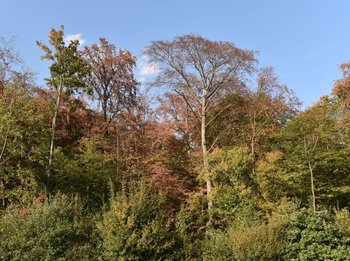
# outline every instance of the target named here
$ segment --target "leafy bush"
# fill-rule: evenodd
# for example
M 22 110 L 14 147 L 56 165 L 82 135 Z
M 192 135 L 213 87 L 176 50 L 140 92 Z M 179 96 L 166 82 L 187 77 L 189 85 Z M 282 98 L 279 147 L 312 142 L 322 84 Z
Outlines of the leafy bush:
M 285 252 L 285 259 L 290 260 L 349 260 L 350 254 L 350 238 L 338 228 L 332 215 L 327 211 L 321 211 L 314 213 L 307 209 L 303 209 L 300 211 L 295 213 L 292 217 L 287 227 L 287 233 L 286 238 L 288 242 Z
M 337 227 L 344 233 L 348 236 L 350 236 L 350 217 L 349 210 L 347 209 L 341 209 L 343 210 L 336 211 L 335 220 Z
M 65 155 L 61 149 L 56 149 L 55 154 L 55 161 L 54 165 L 55 175 L 53 175 L 54 189 L 70 195 L 78 195 L 85 200 L 86 206 L 94 209 L 98 209 L 108 200 L 110 185 L 115 186 L 118 182 L 118 166 L 116 161 L 108 154 L 104 154 L 96 149 L 94 145 L 90 142 L 81 143 L 80 153 L 75 154 L 72 158 Z
M 111 199 L 110 209 L 103 214 L 102 220 L 97 226 L 103 241 L 103 255 L 108 260 L 163 260 L 171 255 L 172 250 L 174 243 L 164 206 L 164 197 L 155 192 L 150 186 L 142 182 L 141 184 L 130 187 L 128 191 L 124 190 Z
M 223 230 L 215 229 L 211 229 L 207 231 L 205 239 L 203 243 L 203 260 L 281 260 L 287 243 L 285 239 L 286 229 L 286 225 L 292 212 L 294 211 L 296 206 L 292 203 L 284 199 L 274 209 L 275 211 L 265 218 L 255 213 L 247 211 L 239 213 L 236 219 L 232 221 L 228 229 Z
M 36 204 L 29 208 L 23 208 L 17 207 L 7 211 L 0 219 L 0 260 L 84 260 L 93 258 L 97 253 L 97 242 L 92 238 L 94 225 L 91 218 L 83 213 L 81 205 L 76 201 L 69 200 L 65 197 L 59 196 L 49 203 Z

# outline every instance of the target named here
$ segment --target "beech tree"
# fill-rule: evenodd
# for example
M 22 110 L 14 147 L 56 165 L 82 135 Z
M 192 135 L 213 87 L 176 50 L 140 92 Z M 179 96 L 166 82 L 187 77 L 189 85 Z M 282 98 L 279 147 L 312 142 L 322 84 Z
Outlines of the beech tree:
M 255 174 L 255 167 L 256 163 L 262 155 L 265 147 L 267 146 L 267 139 L 282 126 L 283 126 L 297 114 L 300 103 L 298 99 L 290 89 L 285 85 L 280 83 L 274 72 L 274 68 L 270 67 L 265 67 L 258 70 L 256 75 L 252 79 L 252 85 L 250 88 L 238 93 L 227 95 L 222 100 L 218 106 L 210 113 L 210 120 L 213 119 L 213 123 L 208 130 L 210 140 L 215 141 L 217 147 L 238 146 L 249 146 L 253 165 L 252 173 Z
M 189 35 L 180 36 L 170 41 L 154 41 L 144 49 L 144 54 L 149 57 L 149 62 L 159 65 L 159 73 L 155 79 L 151 84 L 153 86 L 163 86 L 169 88 L 182 97 L 193 114 L 198 120 L 201 127 L 201 143 L 203 166 L 203 170 L 206 175 L 206 188 L 208 200 L 208 209 L 209 213 L 212 206 L 211 194 L 212 184 L 209 173 L 207 134 L 207 127 L 212 122 L 208 122 L 208 114 L 219 102 L 225 94 L 237 91 L 240 87 L 244 86 L 243 80 L 245 75 L 253 71 L 256 60 L 253 51 L 240 49 L 230 42 L 226 42 L 212 41 L 198 35 L 189 34 Z
M 91 70 L 86 79 L 86 83 L 93 91 L 101 106 L 105 125 L 105 135 L 108 130 L 108 126 L 114 118 L 124 110 L 128 110 L 133 106 L 135 106 L 138 83 L 134 77 L 134 68 L 136 64 L 136 59 L 129 51 L 120 49 L 118 50 L 115 45 L 111 44 L 104 38 L 100 38 L 99 44 L 94 44 L 90 47 L 86 47 L 84 51 L 84 57 Z
M 286 124 L 288 120 L 292 119 L 298 111 L 298 107 L 300 103 L 298 99 L 290 89 L 285 85 L 280 83 L 278 79 L 275 75 L 273 67 L 267 67 L 260 70 L 257 76 L 255 90 L 248 93 L 248 101 L 246 106 L 246 114 L 248 121 L 248 129 L 244 130 L 246 134 L 250 146 L 253 163 L 253 174 L 255 171 L 255 165 L 258 153 L 258 146 L 261 142 L 263 138 L 270 135 L 280 127 Z
M 55 136 L 56 132 L 56 124 L 63 91 L 67 94 L 71 94 L 78 91 L 87 90 L 86 85 L 83 79 L 89 72 L 89 68 L 82 56 L 82 52 L 78 50 L 79 42 L 78 40 L 71 41 L 68 45 L 65 44 L 64 33 L 64 27 L 62 26 L 57 30 L 52 28 L 48 37 L 51 47 L 46 45 L 39 41 L 37 41 L 37 45 L 42 49 L 44 53 L 41 58 L 52 62 L 50 69 L 51 76 L 46 79 L 48 86 L 54 89 L 56 93 L 56 102 L 54 110 L 54 114 L 52 120 L 52 127 L 50 144 L 49 157 L 47 176 L 47 186 L 49 186 L 53 160 Z

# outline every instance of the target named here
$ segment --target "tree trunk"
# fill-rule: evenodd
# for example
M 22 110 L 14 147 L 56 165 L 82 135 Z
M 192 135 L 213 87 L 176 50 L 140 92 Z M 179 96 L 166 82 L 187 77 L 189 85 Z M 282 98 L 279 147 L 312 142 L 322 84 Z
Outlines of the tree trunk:
M 210 179 L 209 172 L 208 151 L 207 151 L 206 130 L 206 101 L 204 98 L 202 101 L 201 127 L 201 143 L 202 151 L 203 165 L 204 171 L 207 176 L 206 177 L 206 184 L 208 203 L 208 208 L 209 216 L 211 216 L 211 211 L 213 204 L 211 197 L 212 184 Z
M 316 199 L 315 195 L 314 182 L 313 169 L 310 161 L 308 161 L 309 170 L 310 170 L 311 187 L 312 195 L 313 211 L 315 214 L 316 210 Z
M 50 146 L 49 159 L 47 176 L 46 191 L 46 196 L 49 197 L 50 189 L 50 180 L 51 176 L 54 152 L 54 143 L 55 139 L 56 127 L 57 120 L 59 108 L 61 102 L 62 88 L 62 83 L 58 90 L 56 102 L 55 107 L 54 115 L 52 119 L 51 135 Z
M 0 94 L 1 96 L 4 92 L 4 84 L 0 79 Z
M 11 125 L 8 125 L 6 131 L 4 142 L 0 153 L 0 164 L 2 159 L 2 158 L 5 152 L 5 151 L 7 144 L 10 131 Z M 12 115 L 12 108 L 14 101 L 14 97 L 12 97 L 8 108 L 9 108 L 9 111 Z
M 256 157 L 255 146 L 256 129 L 256 115 L 254 111 L 252 127 L 251 145 L 251 150 L 252 162 L 253 166 L 252 171 L 253 175 L 255 175 L 256 169 L 256 160 L 255 155 Z
M 10 132 L 11 125 L 8 125 L 7 127 L 5 136 L 3 145 L 2 146 L 0 154 L 0 164 L 2 163 L 2 159 L 4 155 L 7 145 Z M 2 204 L 5 209 L 6 206 L 6 200 L 4 195 L 5 193 L 5 180 L 1 179 L 0 180 L 0 187 L 3 195 L 2 198 Z M 14 98 L 12 98 L 10 103 L 9 108 L 10 113 L 11 113 L 13 102 L 14 104 Z M 0 83 L 1 85 L 1 81 Z
M 7 145 L 8 139 L 10 128 L 10 126 L 8 126 L 6 130 L 5 138 L 4 141 L 0 154 L 0 162 L 1 164 L 2 158 L 3 156 Z
M 107 106 L 107 100 L 105 97 L 102 104 L 103 118 L 104 128 L 103 133 L 104 131 L 104 137 L 107 137 L 108 135 L 108 123 Z

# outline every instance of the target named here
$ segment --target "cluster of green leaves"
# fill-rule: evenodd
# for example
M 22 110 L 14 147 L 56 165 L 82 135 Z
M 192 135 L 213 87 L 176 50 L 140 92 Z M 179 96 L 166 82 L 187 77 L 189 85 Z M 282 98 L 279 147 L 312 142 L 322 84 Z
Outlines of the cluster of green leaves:
M 287 244 L 284 255 L 286 259 L 291 260 L 348 260 L 350 256 L 350 238 L 335 223 L 334 217 L 328 211 L 321 211 L 314 213 L 307 209 L 302 209 L 292 216 L 286 228 L 286 234 Z
M 96 254 L 97 248 L 96 241 L 94 237 L 94 223 L 92 217 L 83 211 L 81 203 L 76 200 L 70 200 L 63 196 L 58 196 L 49 203 L 43 203 L 37 202 L 36 204 L 26 207 L 17 206 L 12 209 L 8 209 L 0 218 L 0 260 L 83 260 L 92 259 Z
M 110 260 L 163 260 L 171 256 L 174 245 L 173 236 L 164 206 L 164 196 L 158 194 L 148 185 L 141 181 L 138 187 L 125 188 L 111 199 L 110 209 L 103 214 L 101 222 L 98 225 L 98 229 L 102 237 L 103 253 L 104 257 Z
M 39 194 L 42 189 L 44 183 L 42 173 L 44 167 L 46 144 L 48 142 L 49 130 L 48 125 L 46 121 L 47 113 L 40 105 L 40 99 L 25 89 L 20 89 L 14 85 L 10 85 L 5 88 L 3 93 L 0 98 L 0 184 L 1 182 L 0 191 L 1 209 L 10 203 L 28 203 Z

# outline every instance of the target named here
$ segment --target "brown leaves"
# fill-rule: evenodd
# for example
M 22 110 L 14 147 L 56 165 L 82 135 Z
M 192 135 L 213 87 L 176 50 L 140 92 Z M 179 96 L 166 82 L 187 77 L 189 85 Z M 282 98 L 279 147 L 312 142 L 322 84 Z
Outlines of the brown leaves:
M 350 62 L 346 63 L 344 63 L 339 66 L 340 70 L 342 71 L 343 77 L 342 79 L 337 80 L 334 87 L 332 91 L 333 95 L 334 95 L 339 98 L 343 101 L 343 106 L 348 106 L 350 103 Z
M 120 114 L 123 110 L 129 110 L 136 104 L 137 98 L 137 92 L 138 82 L 135 80 L 133 71 L 136 64 L 136 59 L 129 51 L 115 48 L 115 45 L 111 44 L 104 38 L 100 38 L 100 44 L 94 44 L 90 47 L 86 47 L 84 51 L 84 56 L 91 69 L 91 72 L 86 79 L 87 84 L 94 90 L 94 93 L 99 102 L 102 109 L 104 120 L 106 123 L 111 121 Z
M 177 37 L 170 41 L 155 41 L 145 48 L 144 54 L 150 58 L 150 62 L 160 64 L 160 72 L 152 84 L 154 86 L 163 86 L 171 89 L 188 101 L 188 105 L 193 111 L 197 111 L 197 107 L 200 106 L 202 99 L 207 99 L 206 109 L 213 107 L 222 96 L 229 92 L 234 92 L 237 88 L 241 88 L 243 78 L 248 74 L 254 71 L 254 65 L 255 61 L 254 52 L 237 48 L 233 43 L 212 41 L 197 35 L 191 34 Z

